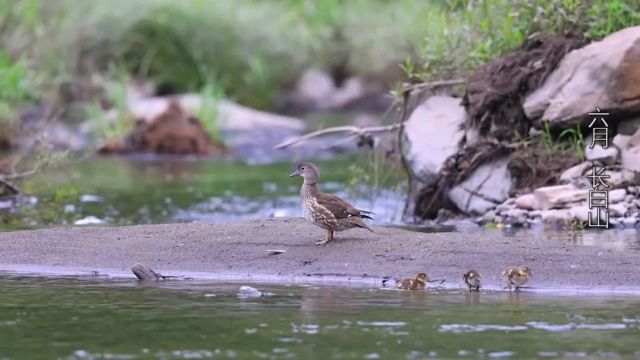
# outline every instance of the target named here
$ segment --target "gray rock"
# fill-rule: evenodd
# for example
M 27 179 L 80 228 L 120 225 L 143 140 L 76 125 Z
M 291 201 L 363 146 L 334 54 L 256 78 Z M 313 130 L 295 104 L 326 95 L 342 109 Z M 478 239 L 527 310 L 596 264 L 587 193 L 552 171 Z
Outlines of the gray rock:
M 485 223 L 490 222 L 495 222 L 496 214 L 497 213 L 493 210 L 490 210 L 485 213 L 485 214 L 481 216 L 481 222 Z
M 622 201 L 625 200 L 626 194 L 627 196 L 627 191 L 623 188 L 619 189 L 617 189 L 608 191 L 608 200 L 610 204 L 617 203 Z
M 510 209 L 501 214 L 504 216 L 518 219 L 524 221 L 526 217 L 528 212 L 526 210 L 520 209 Z
M 438 180 L 440 171 L 446 159 L 457 152 L 464 135 L 463 127 L 467 117 L 466 111 L 462 105 L 459 98 L 444 96 L 433 96 L 417 107 L 410 116 L 405 126 L 406 141 L 407 147 L 403 150 L 414 174 L 425 184 L 431 184 Z
M 593 163 L 589 161 L 585 161 L 566 170 L 561 174 L 560 179 L 560 183 L 568 183 L 574 180 L 579 178 L 583 178 L 585 173 L 593 166 Z
M 515 204 L 517 208 L 531 210 L 535 208 L 535 200 L 534 196 L 531 192 L 530 194 L 526 194 L 519 196 L 515 199 Z
M 636 64 L 640 63 L 640 26 L 623 29 L 608 36 L 602 40 L 572 51 L 565 56 L 556 69 L 545 81 L 543 85 L 526 98 L 523 106 L 526 114 L 531 120 L 541 118 L 555 125 L 567 122 L 583 122 L 587 113 L 594 111 L 596 106 L 602 109 L 615 109 L 620 112 L 636 110 L 640 104 L 640 82 L 635 81 L 637 69 Z
M 480 214 L 494 208 L 507 199 L 508 193 L 512 186 L 512 180 L 511 175 L 507 168 L 509 161 L 509 157 L 505 157 L 482 165 L 475 170 L 471 176 L 461 183 L 455 186 L 448 194 L 450 200 L 462 211 L 468 214 Z
M 636 178 L 636 173 L 630 170 L 624 169 L 617 171 L 605 171 L 604 174 L 609 175 L 609 179 L 604 179 L 607 184 L 612 188 L 618 188 L 630 184 L 634 182 Z
M 556 209 L 549 210 L 545 210 L 541 212 L 541 217 L 542 221 L 547 222 L 557 222 L 571 220 L 573 217 L 573 215 L 569 209 L 564 209 L 560 210 Z
M 613 145 L 614 145 L 620 149 L 626 147 L 628 143 L 631 138 L 631 135 L 618 134 L 613 137 L 612 141 Z
M 616 216 L 621 217 L 626 215 L 628 210 L 628 208 L 626 204 L 622 203 L 618 203 L 616 204 L 611 204 L 608 206 L 609 216 Z
M 586 200 L 588 197 L 588 189 L 579 189 L 573 185 L 569 184 L 564 185 L 549 186 L 536 189 L 533 193 L 534 199 L 534 209 L 545 210 L 564 207 L 572 203 Z
M 633 228 L 638 221 L 638 219 L 634 217 L 627 217 L 622 220 L 622 224 L 623 224 L 625 228 Z
M 624 169 L 631 170 L 631 171 L 640 172 L 640 128 L 629 138 L 627 143 L 622 147 L 620 148 L 621 154 L 621 163 Z
M 594 161 L 599 161 L 605 164 L 610 165 L 615 163 L 619 155 L 619 151 L 617 147 L 608 144 L 607 148 L 603 148 L 602 144 L 598 143 L 594 144 L 591 148 L 592 138 L 590 134 L 585 141 L 585 156 L 587 160 Z
M 586 205 L 579 205 L 570 208 L 569 211 L 570 214 L 572 219 L 574 219 L 582 221 L 588 221 L 588 218 L 590 210 L 588 206 Z

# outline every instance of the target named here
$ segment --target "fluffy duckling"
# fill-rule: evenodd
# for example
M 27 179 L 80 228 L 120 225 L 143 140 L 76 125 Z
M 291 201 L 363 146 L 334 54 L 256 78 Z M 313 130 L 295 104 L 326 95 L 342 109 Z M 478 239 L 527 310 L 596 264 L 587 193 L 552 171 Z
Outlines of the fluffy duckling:
M 396 283 L 396 288 L 406 290 L 424 290 L 429 279 L 426 273 L 422 272 L 417 274 L 415 278 L 409 278 L 401 280 Z
M 463 274 L 463 279 L 465 283 L 469 286 L 469 290 L 472 291 L 472 290 L 479 291 L 481 283 L 481 277 L 480 273 L 476 270 L 471 269 L 473 270 L 469 270 Z
M 524 285 L 529 279 L 532 275 L 532 270 L 528 267 L 510 267 L 505 269 L 502 274 L 507 282 L 508 287 L 511 292 L 513 286 L 515 286 L 515 291 L 518 292 L 520 291 L 520 287 Z

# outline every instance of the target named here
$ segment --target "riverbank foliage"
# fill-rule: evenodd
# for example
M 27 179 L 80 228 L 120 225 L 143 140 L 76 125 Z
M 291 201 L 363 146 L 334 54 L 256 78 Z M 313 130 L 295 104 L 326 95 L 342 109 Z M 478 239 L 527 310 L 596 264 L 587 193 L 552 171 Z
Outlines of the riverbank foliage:
M 399 80 L 398 65 L 407 58 L 403 67 L 415 81 L 459 76 L 500 54 L 519 46 L 526 37 L 539 32 L 568 33 L 589 39 L 597 39 L 622 28 L 640 23 L 640 1 L 602 0 L 519 0 L 379 1 L 357 0 L 348 1 L 332 0 L 315 1 L 301 0 L 262 1 L 250 0 L 185 1 L 151 0 L 128 1 L 124 0 L 83 2 L 68 0 L 0 0 L 0 40 L 3 49 L 0 63 L 5 73 L 6 63 L 26 69 L 14 76 L 32 77 L 31 71 L 47 81 L 40 85 L 63 86 L 66 94 L 74 99 L 86 100 L 94 95 L 91 86 L 97 75 L 124 71 L 133 77 L 152 80 L 160 93 L 197 92 L 213 84 L 227 95 L 247 105 L 262 108 L 274 107 L 282 89 L 291 85 L 305 68 L 316 67 L 327 70 L 337 78 L 358 75 L 389 83 Z M 0 104 L 11 101 L 13 94 L 3 94 Z M 32 96 L 38 96 L 37 91 L 30 90 Z

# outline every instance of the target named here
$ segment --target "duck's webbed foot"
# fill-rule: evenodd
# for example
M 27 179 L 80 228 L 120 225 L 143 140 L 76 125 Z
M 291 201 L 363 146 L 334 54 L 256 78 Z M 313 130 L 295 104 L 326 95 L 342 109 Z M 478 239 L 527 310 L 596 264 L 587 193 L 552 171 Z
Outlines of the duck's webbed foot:
M 328 242 L 333 241 L 333 231 L 331 230 L 327 230 L 327 232 L 324 240 L 323 240 L 316 242 L 316 245 L 326 245 Z

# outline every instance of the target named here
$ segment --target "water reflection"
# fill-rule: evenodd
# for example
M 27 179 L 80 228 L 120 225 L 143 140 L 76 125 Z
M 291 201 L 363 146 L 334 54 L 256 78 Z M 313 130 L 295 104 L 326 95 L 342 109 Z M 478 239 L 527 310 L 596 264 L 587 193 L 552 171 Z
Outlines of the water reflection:
M 126 280 L 99 280 L 88 278 L 45 279 L 0 275 L 0 352 L 7 358 L 33 358 L 45 352 L 52 358 L 85 359 L 92 358 L 257 358 L 388 358 L 515 357 L 520 358 L 573 356 L 598 357 L 604 354 L 626 358 L 635 356 L 640 328 L 638 313 L 640 299 L 632 297 L 549 295 L 523 293 L 448 291 L 442 290 L 418 292 L 363 288 L 342 288 L 322 286 L 277 286 L 253 284 L 258 289 L 273 296 L 244 299 L 236 297 L 241 284 L 198 281 L 177 281 L 148 285 Z

